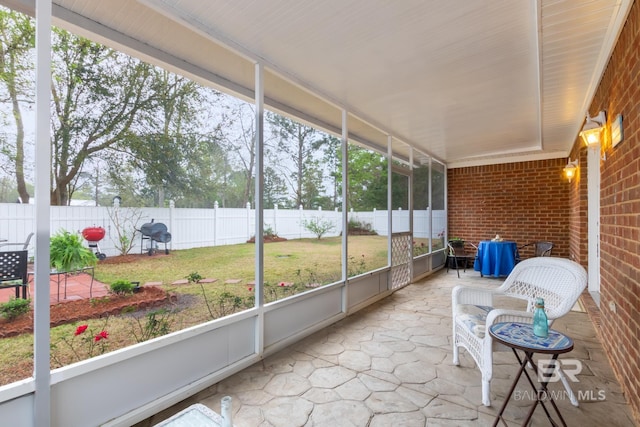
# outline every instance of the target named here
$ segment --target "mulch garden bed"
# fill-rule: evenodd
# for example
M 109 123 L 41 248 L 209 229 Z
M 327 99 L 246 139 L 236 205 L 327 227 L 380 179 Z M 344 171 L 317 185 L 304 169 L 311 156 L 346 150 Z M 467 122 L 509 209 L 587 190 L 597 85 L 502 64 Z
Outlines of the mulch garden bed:
M 263 242 L 266 243 L 270 243 L 287 241 L 287 239 L 282 237 L 274 236 L 264 236 L 263 238 Z M 255 243 L 255 237 L 251 237 L 247 242 L 248 243 Z
M 161 288 L 153 286 L 141 287 L 139 292 L 129 295 L 109 295 L 105 297 L 62 302 L 50 306 L 50 327 L 111 315 L 119 315 L 123 309 L 132 307 L 139 310 L 157 307 L 176 301 L 177 297 L 173 294 L 167 292 Z M 11 321 L 0 319 L 0 338 L 15 336 L 33 331 L 33 309 L 30 312 Z

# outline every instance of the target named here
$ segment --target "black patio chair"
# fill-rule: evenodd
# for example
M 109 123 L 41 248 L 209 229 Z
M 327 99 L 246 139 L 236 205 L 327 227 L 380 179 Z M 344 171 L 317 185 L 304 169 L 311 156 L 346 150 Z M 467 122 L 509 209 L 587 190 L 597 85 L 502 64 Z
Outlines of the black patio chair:
M 29 246 L 31 238 L 32 238 L 34 234 L 32 231 L 27 237 L 25 241 L 25 242 L 14 243 L 10 242 L 4 242 L 0 243 L 0 248 L 3 248 L 9 246 L 17 246 L 22 247 L 22 250 L 27 250 Z
M 464 273 L 469 264 L 474 262 L 477 255 L 477 247 L 471 243 L 468 244 L 474 248 L 474 252 L 472 253 L 466 249 L 466 242 L 463 240 L 450 240 L 447 245 L 448 249 L 447 258 L 447 273 L 450 268 L 455 268 L 459 278 L 459 268 L 462 266 Z
M 521 261 L 521 254 L 523 249 L 533 246 L 534 248 L 534 257 L 538 257 L 551 256 L 552 250 L 554 245 L 553 242 L 547 241 L 538 241 L 532 242 L 526 244 L 519 247 L 516 255 L 516 263 Z
M 22 298 L 27 299 L 27 291 L 28 281 L 27 274 L 28 252 L 27 250 L 22 250 L 20 251 L 10 251 L 0 252 L 0 289 L 15 287 L 15 294 L 16 298 L 20 298 L 20 289 L 22 289 Z

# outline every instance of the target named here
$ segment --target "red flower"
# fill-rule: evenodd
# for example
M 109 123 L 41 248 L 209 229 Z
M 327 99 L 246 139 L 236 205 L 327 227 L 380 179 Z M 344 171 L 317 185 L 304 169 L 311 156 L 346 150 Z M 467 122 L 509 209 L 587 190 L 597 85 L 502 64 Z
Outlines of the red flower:
M 285 285 L 285 283 L 284 282 L 280 282 L 279 285 L 279 286 L 284 287 Z
M 78 326 L 76 330 L 74 335 L 77 336 L 85 332 L 88 327 L 89 326 L 85 324 L 85 325 Z
M 248 291 L 252 291 L 254 289 L 250 287 L 249 286 Z
M 96 335 L 94 339 L 96 343 L 102 339 L 107 339 L 108 337 L 108 332 L 104 330 L 97 335 Z

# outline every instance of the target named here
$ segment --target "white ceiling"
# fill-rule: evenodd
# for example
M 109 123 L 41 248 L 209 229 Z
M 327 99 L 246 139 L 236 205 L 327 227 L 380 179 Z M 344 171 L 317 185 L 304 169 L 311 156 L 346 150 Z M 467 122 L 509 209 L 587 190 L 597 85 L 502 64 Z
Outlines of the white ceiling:
M 409 157 L 409 146 L 455 167 L 568 156 L 633 0 L 295 0 L 109 0 L 54 0 L 55 24 L 247 99 L 252 99 L 256 62 L 265 67 L 265 101 L 268 106 L 340 134 L 343 109 L 347 111 L 351 139 L 384 148 L 390 134 L 394 149 L 401 157 Z M 1 2 L 23 11 L 32 11 L 33 0 L 10 0 Z

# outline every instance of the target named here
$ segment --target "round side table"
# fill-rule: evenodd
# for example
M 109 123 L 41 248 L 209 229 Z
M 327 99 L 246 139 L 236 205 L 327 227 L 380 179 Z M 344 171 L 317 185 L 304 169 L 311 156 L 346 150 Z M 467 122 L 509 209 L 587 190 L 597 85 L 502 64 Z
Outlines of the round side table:
M 556 370 L 556 362 L 559 355 L 573 350 L 573 342 L 571 338 L 557 331 L 550 329 L 548 337 L 542 338 L 535 335 L 531 324 L 515 322 L 503 322 L 492 325 L 489 329 L 489 334 L 498 342 L 511 348 L 521 366 L 514 380 L 510 389 L 493 425 L 495 427 L 500 420 L 506 425 L 503 414 L 521 376 L 525 374 L 536 395 L 536 400 L 530 409 L 526 419 L 522 424 L 527 426 L 538 404 L 542 406 L 549 420 L 553 426 L 557 425 L 545 404 L 546 399 L 553 407 L 563 426 L 566 424 L 553 398 L 548 392 L 547 387 L 550 377 L 544 375 L 538 389 L 525 368 L 529 364 L 538 375 L 538 369 L 533 360 L 533 354 L 536 353 L 552 355 L 548 366 L 551 371 Z M 523 351 L 525 357 L 521 358 L 517 350 Z

